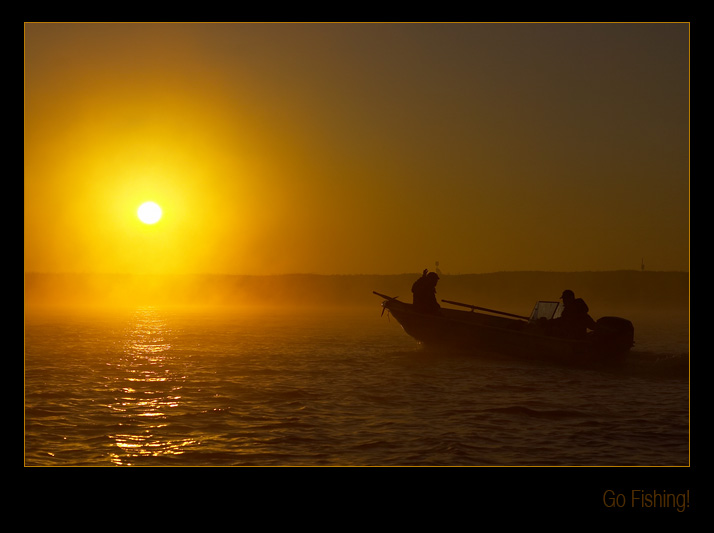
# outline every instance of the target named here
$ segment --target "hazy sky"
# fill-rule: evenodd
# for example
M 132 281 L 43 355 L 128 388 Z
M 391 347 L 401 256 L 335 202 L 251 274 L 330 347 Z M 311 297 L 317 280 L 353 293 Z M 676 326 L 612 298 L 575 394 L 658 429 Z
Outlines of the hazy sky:
M 642 258 L 650 270 L 689 270 L 689 24 L 25 24 L 25 166 L 24 185 L 25 271 L 142 272 L 254 274 L 301 273 L 337 274 L 418 272 L 438 262 L 445 273 L 474 273 L 507 270 L 595 270 L 638 269 Z M 160 203 L 164 216 L 155 226 L 142 224 L 135 212 L 146 199 Z

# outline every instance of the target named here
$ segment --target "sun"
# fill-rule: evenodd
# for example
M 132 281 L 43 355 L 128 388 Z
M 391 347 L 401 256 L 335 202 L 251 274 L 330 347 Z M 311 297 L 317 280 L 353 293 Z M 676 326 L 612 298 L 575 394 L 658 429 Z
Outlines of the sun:
M 154 202 L 149 201 L 142 204 L 138 209 L 137 213 L 138 217 L 143 223 L 148 224 L 154 224 L 160 220 L 162 216 L 162 210 L 160 206 Z

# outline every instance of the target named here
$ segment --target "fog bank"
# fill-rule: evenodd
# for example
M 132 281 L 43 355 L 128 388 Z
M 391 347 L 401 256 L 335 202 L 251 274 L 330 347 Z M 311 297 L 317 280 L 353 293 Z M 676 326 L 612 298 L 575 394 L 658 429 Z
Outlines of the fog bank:
M 24 291 L 25 305 L 89 304 L 94 305 L 185 305 L 340 307 L 378 306 L 380 299 L 371 292 L 376 291 L 411 303 L 411 285 L 421 274 L 383 275 L 323 275 L 301 274 L 269 276 L 196 275 L 192 276 L 175 276 L 25 273 Z M 438 298 L 527 314 L 536 300 L 557 300 L 564 289 L 571 289 L 595 310 L 630 308 L 662 308 L 687 309 L 689 304 L 689 274 L 685 272 L 606 271 L 602 272 L 500 272 L 487 274 L 443 275 L 437 287 Z

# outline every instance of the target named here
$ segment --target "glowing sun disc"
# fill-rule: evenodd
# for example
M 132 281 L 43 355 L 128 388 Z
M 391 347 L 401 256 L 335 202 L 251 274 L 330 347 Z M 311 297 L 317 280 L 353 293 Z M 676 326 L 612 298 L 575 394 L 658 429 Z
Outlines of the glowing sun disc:
M 157 204 L 153 202 L 144 202 L 138 209 L 137 214 L 139 218 L 143 223 L 148 224 L 153 224 L 157 222 L 161 219 L 162 215 L 162 211 L 161 207 Z

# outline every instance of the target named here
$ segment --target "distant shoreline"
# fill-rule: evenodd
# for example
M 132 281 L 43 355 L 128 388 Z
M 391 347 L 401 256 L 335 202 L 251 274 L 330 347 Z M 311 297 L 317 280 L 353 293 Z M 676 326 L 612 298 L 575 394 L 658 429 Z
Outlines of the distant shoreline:
M 24 277 L 24 296 L 26 305 L 74 303 L 89 304 L 127 304 L 228 305 L 365 306 L 378 304 L 378 298 L 372 294 L 373 290 L 411 302 L 410 286 L 421 273 L 387 274 L 286 274 L 264 275 L 180 274 L 165 275 L 145 274 L 110 274 L 25 272 Z M 572 289 L 591 305 L 617 307 L 666 307 L 687 308 L 689 304 L 689 272 L 616 270 L 568 272 L 544 271 L 507 271 L 477 274 L 443 274 L 437 289 L 437 297 L 484 305 L 515 306 L 519 308 L 540 299 L 558 299 L 563 289 Z

